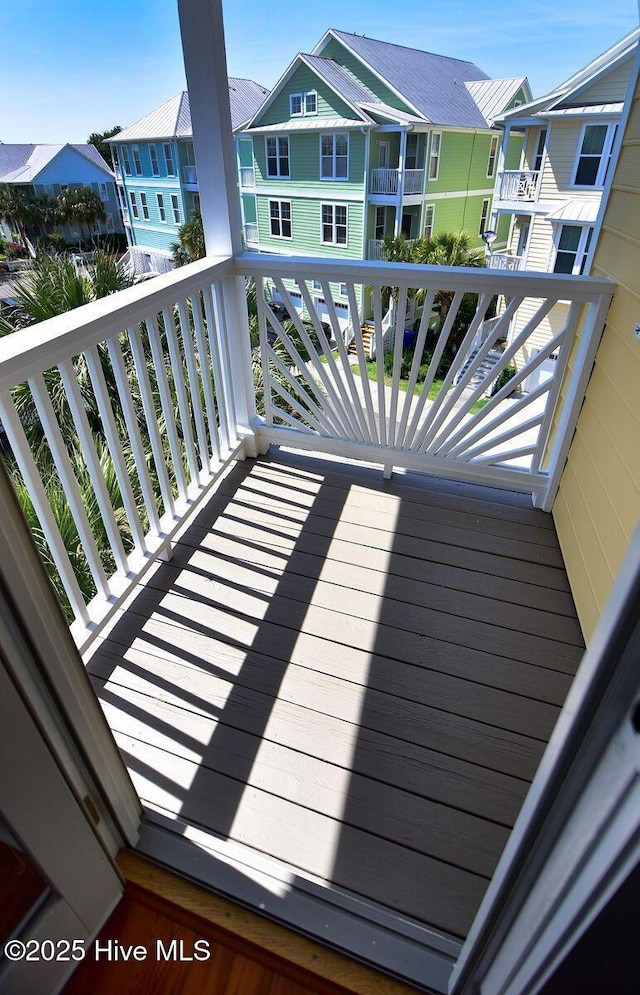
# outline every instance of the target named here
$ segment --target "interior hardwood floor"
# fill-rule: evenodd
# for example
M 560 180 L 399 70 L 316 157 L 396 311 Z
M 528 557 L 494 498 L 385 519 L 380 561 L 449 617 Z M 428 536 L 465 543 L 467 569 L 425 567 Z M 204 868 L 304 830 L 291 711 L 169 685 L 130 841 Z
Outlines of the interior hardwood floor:
M 64 989 L 62 995 L 165 995 L 418 995 L 416 990 L 327 950 L 309 940 L 179 878 L 131 854 L 123 852 L 118 859 L 126 878 L 125 895 L 99 934 L 98 941 L 104 949 L 109 940 L 124 948 L 142 945 L 150 952 L 144 962 L 95 960 L 93 946 Z M 172 940 L 177 941 L 176 950 L 186 959 L 165 961 L 156 957 L 155 944 L 158 939 L 168 951 Z M 208 959 L 190 962 L 194 950 Z M 207 946 L 194 947 L 196 942 L 204 940 Z
M 141 798 L 150 808 L 272 857 L 292 871 L 456 937 L 465 937 L 497 863 L 582 656 L 583 644 L 551 516 L 532 508 L 526 495 L 405 473 L 385 482 L 378 469 L 278 451 L 229 472 L 176 547 L 171 561 L 159 567 L 95 652 L 88 669 Z

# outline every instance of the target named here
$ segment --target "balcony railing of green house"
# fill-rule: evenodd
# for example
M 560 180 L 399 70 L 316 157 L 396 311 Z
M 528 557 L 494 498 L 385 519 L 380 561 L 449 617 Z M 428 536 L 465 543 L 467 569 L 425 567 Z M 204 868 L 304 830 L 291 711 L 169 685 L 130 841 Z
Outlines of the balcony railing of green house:
M 503 251 L 499 251 L 488 254 L 487 259 L 487 266 L 492 269 L 518 271 L 523 267 L 524 257 Z
M 506 201 L 534 202 L 538 197 L 540 171 L 506 170 L 501 175 L 500 192 L 499 199 Z
M 374 194 L 394 196 L 398 194 L 401 178 L 403 176 L 403 194 L 408 195 L 422 194 L 424 185 L 424 169 L 407 169 L 403 171 L 389 168 L 376 168 L 371 171 L 370 193 Z
M 368 239 L 368 253 L 367 258 L 371 260 L 383 261 L 385 256 L 385 242 L 381 239 Z M 414 244 L 415 240 L 406 240 L 406 245 L 410 246 Z
M 0 417 L 73 617 L 72 632 L 83 649 L 157 558 L 165 555 L 184 518 L 233 459 L 279 444 L 527 492 L 544 508 L 550 507 L 612 291 L 611 283 L 602 279 L 318 259 L 285 259 L 247 253 L 234 259 L 204 260 L 7 337 L 0 342 Z M 346 284 L 359 369 L 366 369 L 358 300 L 369 292 L 375 341 L 383 341 L 383 288 L 390 287 L 396 304 L 390 384 L 381 349 L 376 354 L 374 380 L 354 374 L 341 333 L 331 287 Z M 565 323 L 480 410 L 473 410 L 488 384 L 472 385 L 473 376 L 495 343 L 503 340 L 519 307 L 533 303 L 533 315 L 509 343 L 491 373 L 493 381 L 526 348 L 558 300 L 569 301 Z M 53 466 L 91 574 L 91 591 L 81 590 L 70 552 L 65 546 L 49 485 Z M 477 305 L 436 395 L 430 394 L 465 294 L 476 295 Z M 422 304 L 406 391 L 400 389 L 408 301 L 417 295 Z M 418 380 L 435 300 L 444 293 L 452 300 L 425 375 Z M 260 376 L 252 368 L 244 284 L 250 276 L 257 288 Z M 495 295 L 505 296 L 509 303 L 461 377 L 460 370 Z M 552 353 L 557 356 L 553 378 L 503 404 Z M 122 505 L 115 510 L 105 483 L 105 454 L 108 450 Z M 91 502 L 100 510 L 92 526 L 78 484 L 78 473 L 90 480 Z M 268 302 L 274 288 L 286 307 L 293 325 L 285 327 Z M 320 281 L 325 312 L 320 320 L 313 294 L 313 285 Z M 108 557 L 100 556 L 96 528 L 107 538 Z M 305 324 L 292 298 L 292 285 L 304 304 Z M 37 451 L 43 444 L 51 455 L 44 471 Z M 324 323 L 327 319 L 338 349 L 332 353 Z M 77 380 L 86 371 L 82 392 Z
M 187 164 L 183 166 L 183 180 L 186 185 L 197 185 L 198 181 L 197 172 L 197 167 L 192 164 Z

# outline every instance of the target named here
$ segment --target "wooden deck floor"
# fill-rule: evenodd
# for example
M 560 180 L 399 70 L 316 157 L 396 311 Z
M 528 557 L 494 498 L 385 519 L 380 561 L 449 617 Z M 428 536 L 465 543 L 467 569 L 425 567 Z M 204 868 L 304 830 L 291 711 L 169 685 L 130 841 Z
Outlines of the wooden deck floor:
M 379 470 L 278 452 L 234 468 L 178 545 L 171 562 L 161 566 L 98 649 L 88 668 L 142 800 L 156 809 L 285 862 L 290 867 L 456 937 L 465 936 L 502 851 L 582 655 L 583 645 L 551 517 L 533 509 L 527 497 L 471 485 L 402 474 L 383 482 Z

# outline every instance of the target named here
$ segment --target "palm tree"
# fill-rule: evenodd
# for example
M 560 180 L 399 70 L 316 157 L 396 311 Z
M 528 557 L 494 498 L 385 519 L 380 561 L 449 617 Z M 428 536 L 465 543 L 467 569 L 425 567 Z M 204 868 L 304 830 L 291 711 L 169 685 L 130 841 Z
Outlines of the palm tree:
M 452 267 L 485 267 L 485 249 L 471 248 L 471 235 L 465 230 L 457 232 L 439 232 L 432 236 L 417 240 L 412 247 L 412 261 L 424 265 L 438 265 Z M 439 290 L 437 301 L 439 308 L 439 327 L 442 328 L 454 296 L 453 291 Z
M 19 236 L 24 245 L 26 245 L 26 230 L 29 219 L 29 207 L 24 191 L 10 184 L 0 184 L 0 220 L 4 220 Z
M 90 187 L 83 186 L 79 187 L 69 187 L 61 192 L 57 199 L 57 213 L 60 221 L 78 225 L 81 233 L 86 229 L 88 241 L 91 235 L 91 231 L 97 222 L 102 222 L 106 220 L 106 213 L 101 199 Z
M 206 250 L 202 218 L 200 211 L 196 209 L 185 223 L 178 229 L 178 240 L 171 245 L 174 267 L 182 266 L 206 256 Z

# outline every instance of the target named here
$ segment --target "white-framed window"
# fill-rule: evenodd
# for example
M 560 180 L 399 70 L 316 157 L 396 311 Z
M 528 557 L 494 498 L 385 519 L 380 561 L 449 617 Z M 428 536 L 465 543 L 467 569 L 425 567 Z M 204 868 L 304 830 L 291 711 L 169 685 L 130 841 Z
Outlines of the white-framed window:
M 142 175 L 142 167 L 139 146 L 133 144 L 132 151 L 135 175 L 140 176 Z
M 113 233 L 115 229 L 114 222 L 113 213 L 106 213 L 106 233 Z
M 312 289 L 315 291 L 322 291 L 322 287 L 321 282 L 317 280 L 313 280 L 312 283 Z
M 324 244 L 347 245 L 348 216 L 346 205 L 326 204 L 321 204 L 321 239 Z
M 159 218 L 162 223 L 166 223 L 167 219 L 166 214 L 166 210 L 164 200 L 164 195 L 161 193 L 156 193 Z
M 167 176 L 175 176 L 175 166 L 172 147 L 170 143 L 163 143 L 163 152 L 165 163 L 166 172 Z
M 497 156 L 499 137 L 498 135 L 492 135 L 490 139 L 490 143 L 487 167 L 487 177 L 492 179 L 495 175 L 495 172 Z
M 418 134 L 414 132 L 407 134 L 406 147 L 406 169 L 418 169 Z
M 105 203 L 109 201 L 109 192 L 107 183 L 102 183 L 102 182 L 98 184 L 98 190 L 100 198 Z
M 290 174 L 289 136 L 269 136 L 265 138 L 267 172 L 267 176 L 271 178 L 289 178 Z
M 289 95 L 290 107 L 290 117 L 296 117 L 317 114 L 317 95 L 316 91 L 310 91 L 306 93 L 293 93 Z
M 534 171 L 541 171 L 543 164 L 548 131 L 547 128 L 542 128 L 539 134 L 533 166 Z
M 379 241 L 383 240 L 385 236 L 385 226 L 386 212 L 385 207 L 376 206 L 375 211 L 375 239 Z
M 140 197 L 142 212 L 144 220 L 149 220 L 149 212 L 147 196 L 145 192 L 141 192 Z
M 193 192 L 193 210 L 201 214 L 201 203 L 200 196 L 199 192 Z
M 581 130 L 578 153 L 574 170 L 573 185 L 583 187 L 602 187 L 604 182 L 609 163 L 617 126 L 613 123 L 607 124 L 592 124 L 586 123 Z
M 54 184 L 45 184 L 43 188 L 43 193 L 44 191 L 45 196 L 52 197 L 54 196 Z
M 156 144 L 149 144 L 148 148 L 151 166 L 152 176 L 160 176 L 160 171 Z
M 482 236 L 487 226 L 487 222 L 489 213 L 489 209 L 490 199 L 485 197 L 482 202 L 480 219 L 479 230 L 478 232 L 479 236 Z
M 120 146 L 120 155 L 122 163 L 122 168 L 123 172 L 127 175 L 131 175 L 131 166 L 128 148 L 127 146 Z
M 172 207 L 173 219 L 176 224 L 182 224 L 182 219 L 180 207 L 179 198 L 177 194 L 171 194 L 171 203 Z
M 338 292 L 340 297 L 348 297 L 348 288 L 346 283 L 340 283 L 339 286 Z
M 185 142 L 185 149 L 186 161 L 187 165 L 195 166 L 195 153 L 194 146 L 193 142 Z
M 272 236 L 278 238 L 292 238 L 292 226 L 291 205 L 291 201 L 269 200 L 270 230 Z
M 349 136 L 347 132 L 320 134 L 320 179 L 329 179 L 347 180 L 349 173 Z
M 441 142 L 442 134 L 439 132 L 433 132 L 431 138 L 429 158 L 428 179 L 435 180 L 438 178 L 441 149 Z
M 424 232 L 423 230 L 424 237 L 431 238 L 433 234 L 435 214 L 435 204 L 429 204 L 425 205 L 424 222 Z
M 131 191 L 129 193 L 132 215 L 134 219 L 139 219 L 139 209 L 135 192 Z
M 594 227 L 569 224 L 557 225 L 554 235 L 554 243 L 556 254 L 553 271 L 555 273 L 579 275 L 583 273 Z

